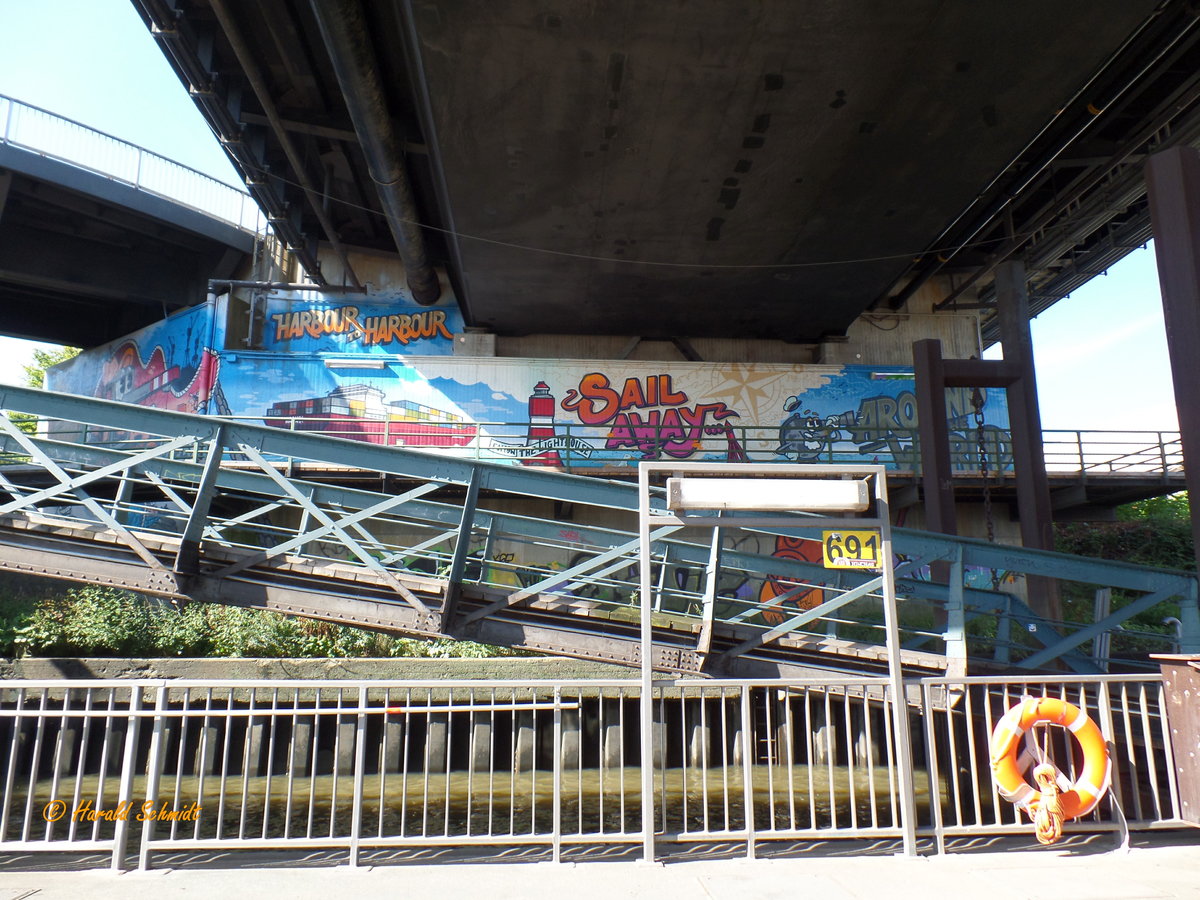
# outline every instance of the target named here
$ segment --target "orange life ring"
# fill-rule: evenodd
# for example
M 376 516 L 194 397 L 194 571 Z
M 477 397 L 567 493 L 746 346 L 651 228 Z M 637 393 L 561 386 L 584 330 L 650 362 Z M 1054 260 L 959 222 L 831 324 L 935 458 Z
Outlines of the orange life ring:
M 1023 773 L 1024 765 L 1018 761 L 1021 738 L 1029 728 L 1040 722 L 1046 722 L 1066 727 L 1080 744 L 1084 758 L 1083 768 L 1071 788 L 1060 795 L 1063 816 L 1068 819 L 1080 817 L 1092 811 L 1110 786 L 1111 766 L 1107 746 L 1098 726 L 1079 708 L 1061 699 L 1044 697 L 1026 699 L 1008 711 L 996 725 L 991 738 L 991 767 L 1001 796 L 1033 815 L 1039 798 L 1039 791 L 1027 782 Z

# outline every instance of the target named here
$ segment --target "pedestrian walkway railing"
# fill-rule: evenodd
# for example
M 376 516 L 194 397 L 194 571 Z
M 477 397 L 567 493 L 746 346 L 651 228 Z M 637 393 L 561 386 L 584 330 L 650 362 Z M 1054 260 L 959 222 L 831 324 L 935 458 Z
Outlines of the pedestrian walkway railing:
M 170 851 L 342 849 L 353 863 L 367 862 L 375 852 L 407 847 L 540 845 L 556 861 L 584 846 L 640 843 L 642 839 L 637 681 L 486 682 L 282 681 L 51 681 L 0 682 L 0 867 L 5 854 L 64 851 L 110 854 L 113 868 L 151 867 L 155 855 Z M 654 685 L 655 832 L 658 843 L 737 841 L 752 855 L 765 842 L 900 837 L 904 805 L 893 740 L 897 724 L 914 734 L 913 823 L 923 848 L 942 850 L 950 837 L 1028 832 L 1032 826 L 992 788 L 987 738 L 999 717 L 1025 695 L 1063 697 L 1095 720 L 1113 751 L 1113 788 L 1095 811 L 1067 829 L 1096 832 L 1181 825 L 1159 679 L 1155 676 L 1097 676 L 1083 678 L 910 680 L 898 705 L 883 678 L 841 678 L 757 681 L 673 680 Z M 1069 779 L 1077 773 L 1068 737 L 1061 732 L 1039 740 Z
M 255 202 L 244 190 L 231 186 L 191 168 L 110 135 L 43 109 L 0 95 L 0 142 L 78 167 L 199 212 L 253 234 L 267 234 L 267 220 Z
M 307 415 L 258 417 L 222 416 L 223 420 L 267 425 L 289 431 L 315 433 L 356 441 L 439 452 L 463 458 L 554 467 L 582 473 L 635 468 L 639 460 L 704 459 L 763 462 L 770 461 L 853 465 L 879 463 L 898 473 L 921 474 L 921 459 L 918 430 L 897 427 L 889 432 L 886 440 L 855 441 L 853 429 L 846 426 L 818 450 L 816 439 L 801 456 L 781 435 L 781 425 L 727 424 L 697 439 L 684 457 L 678 457 L 678 430 L 655 424 L 638 425 L 639 449 L 611 446 L 610 428 L 556 421 L 554 438 L 540 448 L 528 446 L 529 423 L 476 421 L 437 426 L 424 423 Z M 1179 432 L 1044 430 L 1043 449 L 1047 472 L 1053 475 L 1178 480 L 1182 487 L 1183 457 Z M 974 433 L 953 436 L 950 443 L 950 464 L 953 474 L 1002 482 L 1013 477 L 1011 446 L 1001 431 L 989 430 L 981 446 Z

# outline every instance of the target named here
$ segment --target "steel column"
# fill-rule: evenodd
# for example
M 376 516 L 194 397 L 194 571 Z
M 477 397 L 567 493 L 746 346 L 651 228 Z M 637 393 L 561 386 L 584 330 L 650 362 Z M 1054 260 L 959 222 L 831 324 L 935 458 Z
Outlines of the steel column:
M 1196 348 L 1200 346 L 1200 152 L 1188 147 L 1176 147 L 1149 157 L 1145 171 L 1174 391 L 1185 461 L 1200 460 L 1200 368 L 1196 364 Z M 1191 497 L 1200 499 L 1200 465 L 1185 465 L 1186 484 Z M 1200 560 L 1200 501 L 1191 505 L 1193 545 Z
M 950 456 L 945 395 L 945 376 L 940 341 L 935 339 L 916 341 L 913 345 L 914 376 L 918 407 L 918 420 L 920 451 L 919 455 L 927 529 L 949 535 L 958 534 Z

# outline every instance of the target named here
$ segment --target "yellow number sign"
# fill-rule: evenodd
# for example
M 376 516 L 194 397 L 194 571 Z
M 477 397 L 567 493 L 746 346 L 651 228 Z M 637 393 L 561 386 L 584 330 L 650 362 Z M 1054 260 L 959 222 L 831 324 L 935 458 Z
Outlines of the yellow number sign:
M 877 570 L 881 568 L 880 551 L 881 544 L 879 531 L 824 531 L 822 535 L 823 551 L 823 563 L 826 568 L 869 569 Z

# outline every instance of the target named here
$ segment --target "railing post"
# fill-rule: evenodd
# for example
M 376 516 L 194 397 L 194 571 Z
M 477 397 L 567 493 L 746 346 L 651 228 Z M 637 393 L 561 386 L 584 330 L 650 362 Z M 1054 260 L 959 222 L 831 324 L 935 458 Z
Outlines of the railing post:
M 145 796 L 142 801 L 152 810 L 157 806 L 159 786 L 164 753 L 163 740 L 165 721 L 164 713 L 167 707 L 168 691 L 166 684 L 162 684 L 157 688 L 155 703 L 155 715 L 147 765 Z M 138 868 L 144 871 L 150 867 L 150 849 L 154 833 L 156 820 L 155 815 L 151 814 L 144 817 Z
M 562 753 L 562 720 L 561 685 L 555 683 L 553 695 L 554 704 L 553 717 L 553 785 L 552 818 L 552 860 L 556 863 L 561 862 L 562 822 L 562 770 L 563 766 Z
M 742 738 L 743 804 L 746 833 L 747 858 L 755 859 L 755 825 L 754 820 L 755 810 L 754 797 L 753 766 L 755 749 L 751 718 L 751 687 L 744 683 L 741 687 L 741 732 Z
M 133 803 L 132 794 L 140 720 L 142 683 L 136 682 L 130 687 L 129 713 L 122 762 L 121 774 L 117 800 L 117 813 L 114 833 L 111 869 L 115 872 L 123 871 L 126 856 L 130 823 L 128 813 Z M 120 811 L 126 811 L 125 816 L 120 815 Z
M 356 725 L 351 831 L 349 853 L 349 866 L 353 868 L 358 867 L 362 825 L 365 753 L 367 730 L 367 716 L 368 688 L 360 684 L 358 695 L 358 709 Z M 380 772 L 380 779 L 384 778 L 386 773 Z
M 945 855 L 945 831 L 943 810 L 941 805 L 940 782 L 935 722 L 933 713 L 934 709 L 929 685 L 921 684 L 921 690 L 923 719 L 925 724 L 928 788 L 929 800 L 938 855 Z M 944 689 L 948 698 L 950 692 L 950 686 L 947 682 Z M 948 701 L 948 719 L 951 714 Z M 948 727 L 953 728 L 953 724 L 950 720 Z

